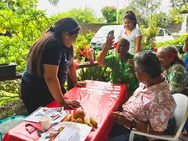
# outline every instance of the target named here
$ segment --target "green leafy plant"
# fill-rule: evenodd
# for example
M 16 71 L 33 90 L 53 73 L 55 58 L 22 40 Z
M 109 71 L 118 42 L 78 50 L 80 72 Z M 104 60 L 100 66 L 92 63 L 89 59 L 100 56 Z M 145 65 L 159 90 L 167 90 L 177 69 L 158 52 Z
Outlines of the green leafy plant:
M 106 20 L 107 23 L 115 23 L 116 21 L 117 8 L 113 6 L 105 6 L 107 7 L 103 7 L 101 11 Z
M 12 1 L 1 1 L 0 4 L 0 64 L 8 63 L 6 64 L 8 64 L 13 62 L 17 64 L 16 69 L 17 73 L 21 73 L 24 71 L 26 64 L 26 57 L 31 46 L 38 38 L 46 28 L 50 27 L 55 18 L 49 18 L 46 16 L 45 11 L 37 10 L 36 11 L 37 1 L 35 0 L 22 0 L 14 1 L 10 0 Z M 17 81 L 15 80 L 11 81 L 2 81 L 0 84 L 0 93 L 1 97 L 0 98 L 1 104 L 7 103 L 11 101 L 16 100 L 20 98 L 20 80 Z
M 180 54 L 181 54 L 182 58 L 185 58 L 183 57 L 187 54 L 183 52 L 182 49 L 182 48 L 184 44 L 185 39 L 188 35 L 188 34 L 182 34 L 182 35 L 174 40 L 170 41 L 160 42 L 156 43 L 156 46 L 154 47 L 159 48 L 163 46 L 174 46 L 178 49 Z
M 22 72 L 23 72 L 26 64 L 26 60 L 25 60 L 30 47 L 34 42 L 42 33 L 47 27 L 50 27 L 52 22 L 51 19 L 46 17 L 43 11 L 35 11 L 31 8 L 26 11 L 26 12 L 19 15 L 19 11 L 12 11 L 7 8 L 7 10 L 1 10 L 0 17 L 0 24 L 1 28 L 0 32 L 8 31 L 11 33 L 11 37 L 7 36 L 1 36 L 0 45 L 1 50 L 0 55 L 0 63 L 9 63 L 13 62 L 17 64 L 17 71 Z
M 143 49 L 147 49 L 152 47 L 153 46 L 155 41 L 154 42 L 154 38 L 159 32 L 159 27 L 157 27 L 157 21 L 156 23 L 157 18 L 156 15 L 151 15 L 149 19 L 149 23 L 148 26 L 149 24 L 148 28 L 146 28 L 143 26 L 140 27 L 140 29 L 142 33 L 142 45 Z
M 14 100 L 18 100 L 19 99 L 19 95 L 15 93 L 8 92 L 1 90 L 0 93 L 0 107 L 5 104 Z
M 78 71 L 78 78 L 80 81 L 87 80 L 92 80 L 103 81 L 107 82 L 110 81 L 111 75 L 110 77 L 111 71 L 111 69 L 105 66 L 101 67 L 97 65 L 92 66 L 83 68 Z M 95 53 L 95 57 L 93 58 L 97 58 L 97 57 L 100 52 L 99 50 L 97 51 L 96 49 Z M 115 52 L 113 50 L 109 50 L 107 54 L 108 55 L 112 54 L 113 53 Z
M 105 67 L 101 67 L 97 65 L 95 66 L 88 67 L 86 68 L 82 68 L 78 73 L 78 78 L 80 81 L 87 80 L 92 80 L 103 81 L 108 82 L 110 80 L 110 76 L 111 70 L 109 68 Z

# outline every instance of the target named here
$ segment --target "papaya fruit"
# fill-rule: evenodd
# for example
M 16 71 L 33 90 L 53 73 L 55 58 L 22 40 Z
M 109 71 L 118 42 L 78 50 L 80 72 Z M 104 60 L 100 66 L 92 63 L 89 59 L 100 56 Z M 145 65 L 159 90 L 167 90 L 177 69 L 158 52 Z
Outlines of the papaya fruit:
M 83 120 L 84 120 L 85 116 L 85 112 L 82 110 L 78 110 L 74 113 L 74 117 L 75 119 L 80 118 Z

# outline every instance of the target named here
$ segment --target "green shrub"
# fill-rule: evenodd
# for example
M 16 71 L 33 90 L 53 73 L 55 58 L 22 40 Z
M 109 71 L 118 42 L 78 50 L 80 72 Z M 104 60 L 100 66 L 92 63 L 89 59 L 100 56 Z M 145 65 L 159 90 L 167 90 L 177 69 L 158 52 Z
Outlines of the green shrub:
M 109 68 L 105 67 L 101 67 L 97 65 L 93 66 L 85 68 L 80 69 L 78 73 L 78 78 L 80 81 L 87 80 L 92 80 L 101 81 L 108 82 L 110 79 L 110 74 L 111 70 Z

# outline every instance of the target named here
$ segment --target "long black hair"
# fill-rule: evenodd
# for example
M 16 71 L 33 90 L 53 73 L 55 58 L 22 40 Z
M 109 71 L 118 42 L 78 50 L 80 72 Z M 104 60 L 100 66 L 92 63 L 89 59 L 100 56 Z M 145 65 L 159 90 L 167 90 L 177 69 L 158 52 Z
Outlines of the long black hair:
M 133 22 L 134 26 L 135 27 L 136 27 L 137 21 L 136 16 L 133 11 L 127 11 L 125 14 L 124 19 L 128 18 L 129 19 Z
M 44 32 L 40 38 L 35 42 L 31 48 L 27 57 L 27 60 L 29 57 L 29 71 L 32 72 L 32 67 L 35 66 L 36 70 L 38 76 L 42 76 L 43 72 L 43 66 L 42 61 L 43 55 L 45 48 L 46 48 L 53 45 L 55 40 L 57 38 L 61 40 L 62 38 L 62 33 L 68 32 L 70 36 L 78 33 L 80 29 L 80 27 L 77 21 L 72 18 L 68 17 L 64 18 L 62 18 L 58 20 L 49 28 L 45 31 Z

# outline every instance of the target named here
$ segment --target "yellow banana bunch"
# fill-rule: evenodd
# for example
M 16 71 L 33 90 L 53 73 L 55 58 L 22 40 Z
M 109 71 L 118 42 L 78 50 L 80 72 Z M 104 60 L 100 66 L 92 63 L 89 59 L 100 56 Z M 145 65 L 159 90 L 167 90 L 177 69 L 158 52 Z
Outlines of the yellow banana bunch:
M 93 129 L 93 126 L 86 117 L 84 120 L 84 124 L 86 124 L 92 127 Z
M 72 114 L 67 114 L 64 120 L 65 121 L 71 121 L 72 117 Z
M 95 127 L 99 126 L 98 125 L 97 121 L 92 117 L 90 117 L 90 123 Z

